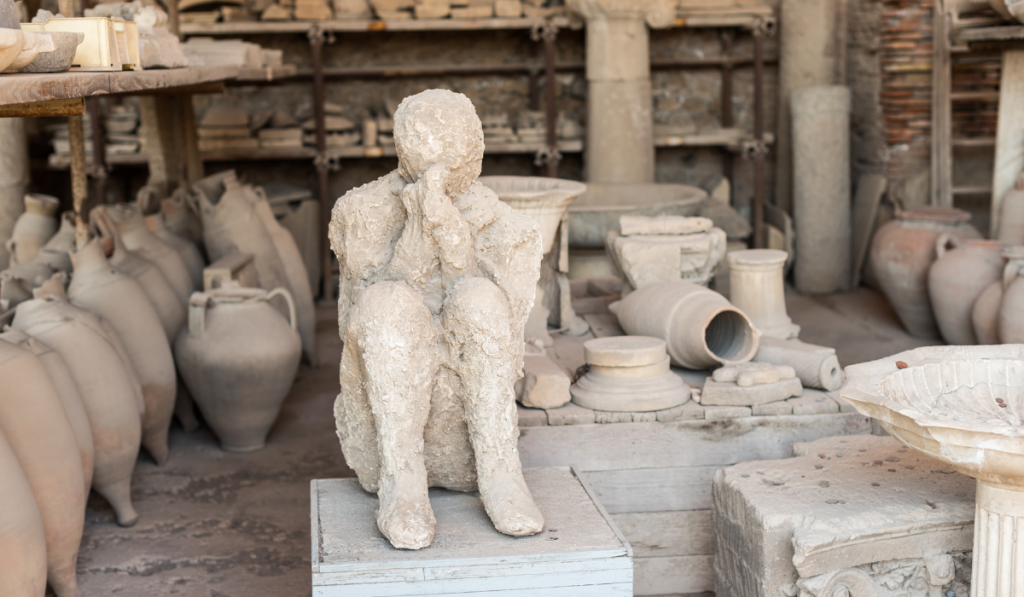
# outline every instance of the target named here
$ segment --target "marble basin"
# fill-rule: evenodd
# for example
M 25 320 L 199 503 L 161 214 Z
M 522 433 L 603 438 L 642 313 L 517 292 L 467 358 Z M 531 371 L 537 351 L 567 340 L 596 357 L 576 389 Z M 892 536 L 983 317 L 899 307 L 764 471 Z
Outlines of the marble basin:
M 1024 593 L 1024 482 L 1024 345 L 926 347 L 900 353 L 880 360 L 847 367 L 848 382 L 839 393 L 860 412 L 877 419 L 891 435 L 909 447 L 933 457 L 978 480 L 976 502 L 972 597 L 992 597 Z
M 479 181 L 497 194 L 500 200 L 518 212 L 528 216 L 536 222 L 540 228 L 544 246 L 544 255 L 552 249 L 556 233 L 563 217 L 571 204 L 588 189 L 586 184 L 580 182 L 555 178 L 512 176 L 480 176 Z

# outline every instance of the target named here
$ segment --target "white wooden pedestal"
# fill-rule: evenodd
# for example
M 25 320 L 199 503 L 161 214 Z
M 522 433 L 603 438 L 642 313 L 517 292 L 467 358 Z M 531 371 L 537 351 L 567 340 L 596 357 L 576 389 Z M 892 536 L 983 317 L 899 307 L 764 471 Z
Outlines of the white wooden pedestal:
M 362 490 L 355 479 L 312 480 L 311 490 L 312 583 L 314 596 L 391 597 L 437 595 L 493 597 L 529 596 L 548 597 L 632 596 L 633 589 L 632 550 L 576 473 L 566 467 L 525 470 L 525 479 L 545 519 L 545 531 L 530 537 L 514 538 L 496 532 L 477 495 L 436 489 L 430 490 L 430 499 L 437 521 L 433 545 L 419 551 L 395 550 L 381 534 L 376 525 L 377 497 Z

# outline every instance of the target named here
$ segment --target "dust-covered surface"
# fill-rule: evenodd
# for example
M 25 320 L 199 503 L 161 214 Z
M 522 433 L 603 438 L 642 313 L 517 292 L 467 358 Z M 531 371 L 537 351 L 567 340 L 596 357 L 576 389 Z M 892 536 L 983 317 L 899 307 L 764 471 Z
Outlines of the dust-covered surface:
M 355 480 L 328 479 L 319 481 L 319 496 L 321 564 L 339 564 L 351 562 L 398 562 L 413 561 L 426 565 L 429 561 L 456 558 L 514 557 L 624 548 L 579 482 L 568 470 L 547 468 L 523 471 L 527 484 L 547 523 L 544 532 L 526 537 L 511 537 L 498 532 L 488 518 L 478 494 L 436 489 L 430 491 L 431 505 L 437 520 L 434 541 L 429 548 L 417 551 L 394 549 L 376 527 L 375 517 L 379 499 L 362 490 Z
M 262 451 L 243 455 L 223 452 L 208 427 L 186 434 L 175 423 L 171 429 L 169 462 L 158 468 L 145 456 L 140 457 L 134 473 L 132 498 L 140 520 L 132 529 L 117 526 L 112 508 L 94 493 L 87 507 L 85 531 L 78 561 L 79 582 L 84 596 L 116 595 L 141 596 L 252 597 L 311 594 L 309 534 L 309 485 L 312 478 L 351 476 L 340 451 L 330 410 L 338 391 L 337 365 L 341 347 L 337 333 L 335 305 L 318 308 L 318 351 L 323 365 L 316 370 L 303 366 Z

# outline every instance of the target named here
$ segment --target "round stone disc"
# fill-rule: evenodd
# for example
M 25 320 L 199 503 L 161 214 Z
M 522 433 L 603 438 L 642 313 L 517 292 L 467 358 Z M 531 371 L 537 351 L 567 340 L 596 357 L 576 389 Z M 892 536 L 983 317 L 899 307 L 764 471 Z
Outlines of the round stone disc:
M 647 412 L 668 409 L 684 403 L 691 398 L 691 389 L 676 375 L 670 372 L 661 375 L 640 379 L 620 379 L 595 377 L 589 373 L 581 378 L 570 390 L 573 402 L 580 406 L 594 410 L 616 412 Z
M 658 338 L 642 336 L 618 336 L 593 339 L 584 343 L 584 353 L 585 359 L 588 364 L 606 367 L 634 367 L 658 364 L 665 359 L 667 354 L 665 341 Z

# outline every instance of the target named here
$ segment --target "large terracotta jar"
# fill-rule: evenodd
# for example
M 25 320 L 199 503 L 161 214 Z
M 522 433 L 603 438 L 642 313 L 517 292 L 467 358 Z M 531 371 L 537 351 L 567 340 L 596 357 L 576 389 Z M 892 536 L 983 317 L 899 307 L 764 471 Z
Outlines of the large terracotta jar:
M 297 325 L 306 358 L 311 366 L 316 366 L 315 343 L 316 313 L 307 270 L 295 240 L 289 231 L 280 224 L 274 216 L 270 205 L 262 188 L 245 185 L 244 188 L 253 204 L 255 211 L 271 238 L 285 269 L 289 289 L 295 302 Z
M 1000 205 L 1000 216 L 998 226 L 997 239 L 1009 245 L 1024 245 L 1024 174 L 1020 174 L 1014 185 L 1004 196 Z
M 936 258 L 936 243 L 939 235 L 949 232 L 964 238 L 977 238 L 981 235 L 967 223 L 970 218 L 969 212 L 956 209 L 932 207 L 920 207 L 907 211 L 897 210 L 895 219 L 882 226 L 874 236 L 870 253 L 871 264 L 886 297 L 896 312 L 901 322 L 912 336 L 939 339 L 939 332 L 931 306 L 928 290 L 928 270 Z
M 178 333 L 184 326 L 187 319 L 187 312 L 171 285 L 161 271 L 150 261 L 130 251 L 125 247 L 117 230 L 102 211 L 94 211 L 98 228 L 108 256 L 108 262 L 121 272 L 132 277 L 139 282 L 160 318 L 161 323 L 169 343 L 173 343 Z
M 143 217 L 136 207 L 126 204 L 119 204 L 105 208 L 116 226 L 124 244 L 127 249 L 154 263 L 160 270 L 174 289 L 175 293 L 183 305 L 187 305 L 191 293 L 195 290 L 188 269 L 178 252 L 155 236 L 148 228 Z
M 290 288 L 289 279 L 286 269 L 274 242 L 243 188 L 230 171 L 219 178 L 209 178 L 196 184 L 194 196 L 203 223 L 204 243 L 209 258 L 212 262 L 234 253 L 252 253 L 259 284 L 262 289 Z M 282 302 L 275 305 L 284 315 L 286 311 Z
M 51 196 L 39 194 L 27 194 L 24 199 L 25 209 L 16 222 L 10 239 L 4 244 L 11 257 L 10 264 L 26 263 L 32 260 L 41 248 L 57 231 L 57 223 L 55 216 L 60 204 L 58 199 Z
M 224 450 L 235 452 L 248 452 L 262 449 L 267 436 L 291 387 L 301 355 L 301 341 L 296 329 L 294 304 L 287 290 L 280 288 L 270 291 L 235 286 L 192 295 L 188 328 L 180 333 L 175 345 L 175 354 L 181 375 L 204 416 L 219 439 Z M 286 321 L 268 302 L 277 295 L 283 297 L 289 306 L 290 321 Z
M 42 246 L 34 261 L 44 262 L 51 270 L 69 273 L 73 270 L 69 254 L 75 247 L 75 217 L 74 212 L 65 212 L 60 218 L 60 225 L 56 233 Z
M 172 248 L 177 252 L 186 266 L 192 281 L 193 289 L 203 289 L 203 270 L 206 264 L 197 246 L 191 241 L 172 232 L 167 226 L 163 216 L 159 213 L 145 217 L 146 224 L 155 236 Z
M 47 581 L 47 560 L 45 534 L 41 516 L 28 481 L 14 453 L 1 431 L 0 433 L 0 522 L 0 560 L 3 564 L 3 572 L 0 576 L 0 595 L 13 597 L 30 596 L 34 597 L 44 595 Z
M 92 433 L 86 411 L 80 394 L 70 371 L 58 353 L 40 341 L 31 337 L 23 331 L 13 329 L 0 334 L 0 339 L 30 350 L 40 360 L 56 390 L 75 436 L 82 464 L 84 493 L 88 494 L 92 482 L 94 454 Z
M 1000 309 L 1003 301 L 1004 285 L 1004 276 L 1001 277 L 987 286 L 979 296 L 972 308 L 972 327 L 979 344 L 989 345 L 1002 343 L 999 330 L 1000 322 Z M 1007 262 L 1003 270 L 1003 274 L 1008 271 L 1018 271 L 1024 264 L 1024 246 L 1010 246 L 1003 249 L 1003 255 Z
M 950 232 L 939 235 L 936 245 L 937 258 L 929 270 L 929 292 L 931 303 L 942 337 L 948 345 L 972 345 L 977 343 L 971 317 L 974 304 L 983 291 L 991 284 L 1001 278 L 1003 270 L 1002 243 L 988 240 L 965 240 Z
M 664 339 L 673 365 L 699 370 L 750 361 L 757 352 L 760 335 L 746 315 L 734 307 L 721 295 L 701 285 L 684 282 L 670 282 L 648 285 L 631 293 L 613 307 L 622 328 L 631 336 L 649 336 Z
M 188 191 L 180 187 L 168 198 L 162 199 L 160 209 L 168 229 L 176 235 L 193 243 L 202 250 L 203 240 L 203 233 L 202 224 L 197 214 L 193 211 L 188 199 Z
M 998 313 L 998 326 L 1000 342 L 1006 344 L 1017 344 L 1024 343 L 1024 247 L 1013 247 L 1008 249 L 1006 254 L 1008 261 L 1004 269 L 1002 284 L 1003 293 Z
M 30 485 L 42 518 L 46 543 L 47 579 L 59 597 L 78 596 L 76 573 L 77 555 L 83 532 L 86 499 L 77 441 L 58 394 L 41 362 L 29 349 L 0 340 L 0 428 L 15 454 Z
M 142 423 L 142 444 L 158 464 L 163 464 L 168 456 L 168 431 L 173 413 L 176 393 L 176 377 L 173 356 L 159 316 L 139 282 L 117 270 L 107 263 L 98 239 L 94 239 L 72 256 L 75 267 L 74 276 L 67 292 L 72 303 L 100 316 L 110 323 L 125 346 L 131 364 L 140 380 L 145 407 Z
M 111 503 L 122 526 L 132 526 L 139 518 L 131 503 L 131 478 L 141 441 L 141 394 L 134 385 L 130 364 L 121 357 L 120 341 L 112 337 L 98 317 L 67 302 L 61 286 L 49 283 L 35 291 L 35 298 L 19 305 L 12 323 L 12 328 L 22 330 L 57 351 L 67 365 L 78 388 L 90 423 L 94 444 L 94 470 L 92 488 Z

